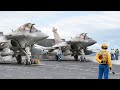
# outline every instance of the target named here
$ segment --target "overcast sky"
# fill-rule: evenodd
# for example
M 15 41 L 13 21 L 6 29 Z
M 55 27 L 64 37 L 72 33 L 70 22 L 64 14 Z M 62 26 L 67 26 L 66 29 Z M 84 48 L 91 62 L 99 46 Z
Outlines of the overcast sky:
M 4 34 L 8 34 L 12 29 L 14 30 L 18 28 L 20 26 L 26 23 L 35 23 L 35 27 L 48 35 L 49 35 L 49 38 L 53 38 L 52 28 L 54 27 L 57 28 L 59 35 L 63 38 L 67 40 L 70 40 L 70 38 L 75 36 L 81 33 L 88 33 L 88 36 L 96 40 L 97 42 L 98 43 L 88 48 L 99 49 L 102 43 L 106 43 L 109 45 L 109 49 L 113 48 L 117 48 L 120 49 L 120 11 L 0 11 L 0 32 L 4 32 Z

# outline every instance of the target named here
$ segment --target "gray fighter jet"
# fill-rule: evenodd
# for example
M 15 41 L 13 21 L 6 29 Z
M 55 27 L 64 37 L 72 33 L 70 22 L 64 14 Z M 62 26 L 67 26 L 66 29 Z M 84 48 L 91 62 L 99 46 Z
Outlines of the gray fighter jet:
M 31 57 L 31 50 L 33 49 L 30 49 L 34 47 L 32 46 L 37 42 L 44 39 L 48 38 L 48 35 L 47 35 L 43 33 L 39 30 L 38 30 L 32 25 L 36 25 L 35 24 L 27 23 L 21 26 L 16 30 L 11 32 L 11 34 L 7 35 L 3 35 L 3 33 L 0 33 L 0 53 L 1 51 L 0 55 L 3 57 L 6 56 L 10 56 L 10 55 L 14 57 L 16 57 L 16 59 L 19 65 L 20 64 L 22 63 L 22 56 L 26 56 L 25 64 L 27 65 L 31 65 L 32 64 Z
M 55 44 L 55 45 L 51 47 L 56 49 L 53 50 L 52 48 L 51 50 L 49 49 L 48 53 L 52 55 L 56 55 L 59 48 L 61 48 L 62 55 L 66 56 L 69 55 L 74 56 L 75 60 L 78 60 L 78 55 L 82 55 L 81 54 L 80 48 L 83 48 L 86 56 L 87 55 L 88 55 L 92 53 L 92 51 L 91 50 L 87 50 L 87 47 L 96 44 L 94 43 L 98 43 L 96 41 L 91 38 L 90 39 L 87 35 L 87 33 L 83 33 L 81 34 L 77 37 L 73 38 L 69 41 L 63 41 L 60 37 L 57 32 L 57 28 L 56 30 L 53 26 L 53 30 L 52 30 L 54 34 Z

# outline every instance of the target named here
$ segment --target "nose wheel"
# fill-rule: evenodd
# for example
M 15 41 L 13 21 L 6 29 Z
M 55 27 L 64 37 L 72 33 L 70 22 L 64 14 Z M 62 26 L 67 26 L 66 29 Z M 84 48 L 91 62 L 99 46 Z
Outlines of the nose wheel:
M 75 55 L 74 57 L 75 61 L 78 61 L 78 55 Z
M 19 54 L 16 58 L 18 64 L 22 64 L 22 56 L 20 55 Z
M 31 59 L 29 62 L 27 58 L 24 62 L 25 65 L 31 65 L 32 63 Z
M 80 62 L 85 62 L 86 60 L 86 58 L 82 56 L 80 56 Z

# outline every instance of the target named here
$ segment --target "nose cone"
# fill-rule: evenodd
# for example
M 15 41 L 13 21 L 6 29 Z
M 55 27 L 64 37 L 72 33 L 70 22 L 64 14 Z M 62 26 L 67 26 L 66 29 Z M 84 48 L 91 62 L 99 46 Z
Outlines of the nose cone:
M 41 38 L 44 39 L 48 38 L 49 36 L 43 33 L 42 32 Z
M 94 40 L 92 40 L 91 43 L 92 45 L 98 42 Z
M 96 43 L 98 42 L 92 39 L 90 42 L 91 46 L 92 45 Z
M 34 41 L 38 41 L 43 40 L 49 37 L 49 36 L 44 33 L 40 32 L 35 33 L 33 34 L 34 40 Z

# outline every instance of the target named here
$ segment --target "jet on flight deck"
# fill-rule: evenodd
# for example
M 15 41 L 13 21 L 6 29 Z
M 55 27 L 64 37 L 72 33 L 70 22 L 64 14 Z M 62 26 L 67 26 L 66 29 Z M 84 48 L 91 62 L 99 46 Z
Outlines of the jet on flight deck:
M 21 26 L 16 30 L 11 32 L 11 34 L 5 35 L 4 36 L 2 31 L 0 34 L 0 54 L 2 57 L 7 56 L 12 56 L 16 58 L 18 64 L 21 64 L 22 62 L 22 56 L 26 56 L 27 60 L 26 58 L 25 63 L 26 65 L 30 65 L 32 64 L 31 57 L 31 48 L 33 48 L 33 45 L 37 42 L 44 39 L 48 38 L 48 35 L 45 34 L 40 31 L 42 30 L 38 30 L 33 26 L 36 24 L 27 23 Z
M 53 27 L 52 31 L 53 31 L 55 41 L 55 45 L 52 46 L 50 50 L 50 48 L 48 49 L 44 47 L 45 48 L 41 47 L 43 50 L 48 50 L 48 54 L 51 55 L 57 55 L 57 52 L 59 48 L 61 48 L 62 54 L 62 55 L 66 56 L 69 55 L 74 56 L 75 60 L 78 60 L 78 55 L 81 55 L 80 48 L 83 48 L 86 56 L 87 55 L 88 55 L 92 53 L 92 51 L 87 49 L 87 47 L 95 44 L 96 43 L 98 42 L 96 41 L 91 38 L 87 36 L 87 33 L 82 33 L 77 37 L 70 39 L 72 40 L 67 41 L 63 41 L 60 37 L 57 31 L 58 30 Z

